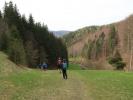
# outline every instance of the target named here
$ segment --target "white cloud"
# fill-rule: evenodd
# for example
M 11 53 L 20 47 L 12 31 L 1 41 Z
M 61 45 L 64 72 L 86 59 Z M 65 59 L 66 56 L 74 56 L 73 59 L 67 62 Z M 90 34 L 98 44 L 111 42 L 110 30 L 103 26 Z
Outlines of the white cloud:
M 36 21 L 40 21 L 46 23 L 48 26 L 50 30 L 74 30 L 85 26 L 94 25 L 98 25 L 110 23 L 116 21 L 123 19 L 129 15 L 133 13 L 133 0 L 12 0 L 15 4 L 16 3 L 21 13 L 25 13 L 27 17 L 30 14 L 28 13 L 32 13 Z M 4 4 L 5 0 L 1 0 L 0 3 L 0 4 L 1 9 Z M 11 0 L 6 0 L 6 1 L 10 1 Z

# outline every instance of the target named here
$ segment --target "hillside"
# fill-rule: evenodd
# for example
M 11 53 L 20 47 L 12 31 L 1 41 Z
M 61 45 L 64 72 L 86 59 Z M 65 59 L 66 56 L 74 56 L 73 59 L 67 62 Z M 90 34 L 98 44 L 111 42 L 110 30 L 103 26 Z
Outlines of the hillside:
M 66 43 L 66 44 L 68 47 L 76 42 L 80 41 L 83 37 L 84 36 L 89 33 L 92 32 L 94 32 L 99 29 L 99 26 L 91 26 L 89 27 L 85 27 L 81 29 L 79 29 L 76 31 L 70 32 L 70 33 L 63 36 L 63 38 Z
M 0 76 L 6 75 L 10 75 L 11 73 L 15 73 L 21 71 L 21 68 L 19 67 L 11 61 L 10 61 L 8 56 L 4 53 L 0 51 Z
M 107 58 L 114 55 L 116 53 L 114 52 L 119 52 L 121 57 L 122 57 L 124 62 L 126 62 L 126 69 L 131 70 L 133 69 L 132 67 L 131 69 L 132 59 L 129 58 L 132 58 L 131 53 L 132 53 L 132 49 L 131 49 L 133 45 L 132 43 L 133 35 L 133 15 L 132 15 L 127 18 L 126 19 L 119 22 L 114 23 L 106 25 L 100 26 L 96 26 L 92 29 L 94 29 L 94 31 L 91 31 L 92 26 L 90 27 L 86 27 L 82 29 L 80 29 L 65 36 L 63 38 L 66 43 L 67 47 L 68 47 L 69 57 L 79 57 L 81 58 L 79 62 L 79 63 L 82 62 L 82 63 L 88 66 L 88 65 L 92 65 L 93 67 L 97 67 L 99 69 L 110 69 L 111 67 L 111 66 L 107 64 Z M 93 62 L 96 64 L 92 64 Z M 82 60 L 85 59 L 85 61 Z M 92 66 L 89 66 L 90 68 Z M 91 64 L 90 63 L 88 62 L 91 62 Z M 87 64 L 84 63 L 89 63 Z

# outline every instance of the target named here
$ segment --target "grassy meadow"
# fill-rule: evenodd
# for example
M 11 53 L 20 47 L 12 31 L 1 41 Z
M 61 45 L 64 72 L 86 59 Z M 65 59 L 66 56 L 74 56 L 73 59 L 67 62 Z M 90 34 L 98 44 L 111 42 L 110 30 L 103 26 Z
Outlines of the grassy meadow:
M 33 69 L 23 68 L 19 67 L 10 61 L 9 61 L 7 56 L 0 52 L 0 100 L 133 100 L 133 73 L 131 72 L 114 71 L 86 70 L 81 70 L 79 65 L 74 64 L 70 64 L 68 71 L 68 80 L 63 80 L 62 75 L 58 70 L 49 70 L 45 71 L 37 69 Z

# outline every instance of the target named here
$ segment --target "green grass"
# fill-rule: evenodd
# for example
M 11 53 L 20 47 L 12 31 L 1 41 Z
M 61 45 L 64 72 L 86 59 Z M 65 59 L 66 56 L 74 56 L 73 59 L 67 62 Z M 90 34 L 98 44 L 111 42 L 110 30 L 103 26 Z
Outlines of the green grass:
M 68 80 L 64 80 L 58 70 L 51 70 L 46 71 L 29 69 L 23 69 L 18 67 L 13 63 L 7 59 L 8 57 L 2 53 L 0 53 L 0 70 L 1 68 L 0 75 L 0 100 L 133 100 L 133 73 L 129 72 L 115 71 L 110 71 L 84 70 L 80 70 L 80 66 L 78 66 L 74 64 L 70 64 L 70 66 L 68 72 Z
M 90 93 L 90 95 L 93 99 L 94 100 L 133 100 L 133 73 L 122 72 L 116 71 L 89 71 L 85 70 L 87 71 L 77 71 L 78 74 L 82 75 L 82 76 L 84 79 L 84 81 L 86 84 Z
M 31 71 L 22 71 L 19 73 L 13 73 L 9 76 L 6 76 L 0 79 L 0 98 L 2 98 L 2 100 L 87 100 L 87 95 L 84 95 L 88 92 L 85 92 L 84 83 L 80 81 L 76 75 L 76 73 L 74 77 L 72 71 L 68 72 L 69 74 L 69 78 L 68 80 L 64 80 L 62 77 L 62 74 L 58 73 L 60 72 L 55 70 L 53 71 L 43 71 L 37 70 L 39 71 L 33 70 L 29 70 Z
M 0 76 L 5 75 L 7 75 L 11 73 L 15 73 L 21 71 L 21 68 L 19 67 L 8 59 L 8 56 L 6 55 L 2 52 L 0 52 Z
M 1 100 L 52 100 L 102 100 L 132 100 L 133 98 L 133 73 L 108 71 L 80 70 L 69 70 L 68 73 L 69 79 L 67 80 L 63 80 L 62 75 L 57 70 L 50 71 L 30 70 L 24 71 L 19 72 L 21 73 L 13 73 L 9 76 L 1 77 L 0 80 L 0 97 L 4 99 Z
M 69 68 L 67 69 L 72 70 L 81 70 L 81 66 L 79 65 L 70 63 L 69 66 Z

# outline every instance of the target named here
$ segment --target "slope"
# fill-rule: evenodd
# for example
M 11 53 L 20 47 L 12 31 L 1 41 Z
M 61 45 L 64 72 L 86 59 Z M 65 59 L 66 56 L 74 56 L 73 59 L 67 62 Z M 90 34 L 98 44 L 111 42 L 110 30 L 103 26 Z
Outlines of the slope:
M 15 73 L 20 71 L 23 69 L 19 67 L 7 58 L 9 57 L 4 53 L 0 51 L 0 75 L 10 75 L 11 73 Z
M 114 23 L 106 25 L 100 26 L 96 26 L 92 29 L 94 29 L 94 31 L 86 31 L 89 30 L 93 27 L 92 26 L 83 28 L 78 30 L 63 37 L 63 38 L 67 45 L 68 49 L 69 57 L 79 57 L 91 62 L 93 62 L 97 63 L 97 65 L 91 64 L 86 64 L 87 66 L 92 65 L 93 65 L 99 69 L 113 69 L 108 65 L 103 63 L 107 63 L 107 58 L 114 55 L 116 53 L 114 52 L 119 52 L 124 62 L 126 62 L 126 70 L 133 70 L 133 66 L 132 68 L 131 65 L 133 60 L 130 60 L 131 56 L 132 49 L 133 43 L 132 45 L 133 33 L 133 15 L 132 15 L 127 18 L 119 22 Z M 82 62 L 81 60 L 78 62 Z M 83 62 L 84 64 L 87 62 Z M 97 66 L 98 64 L 98 68 Z M 100 65 L 102 66 L 99 66 Z

